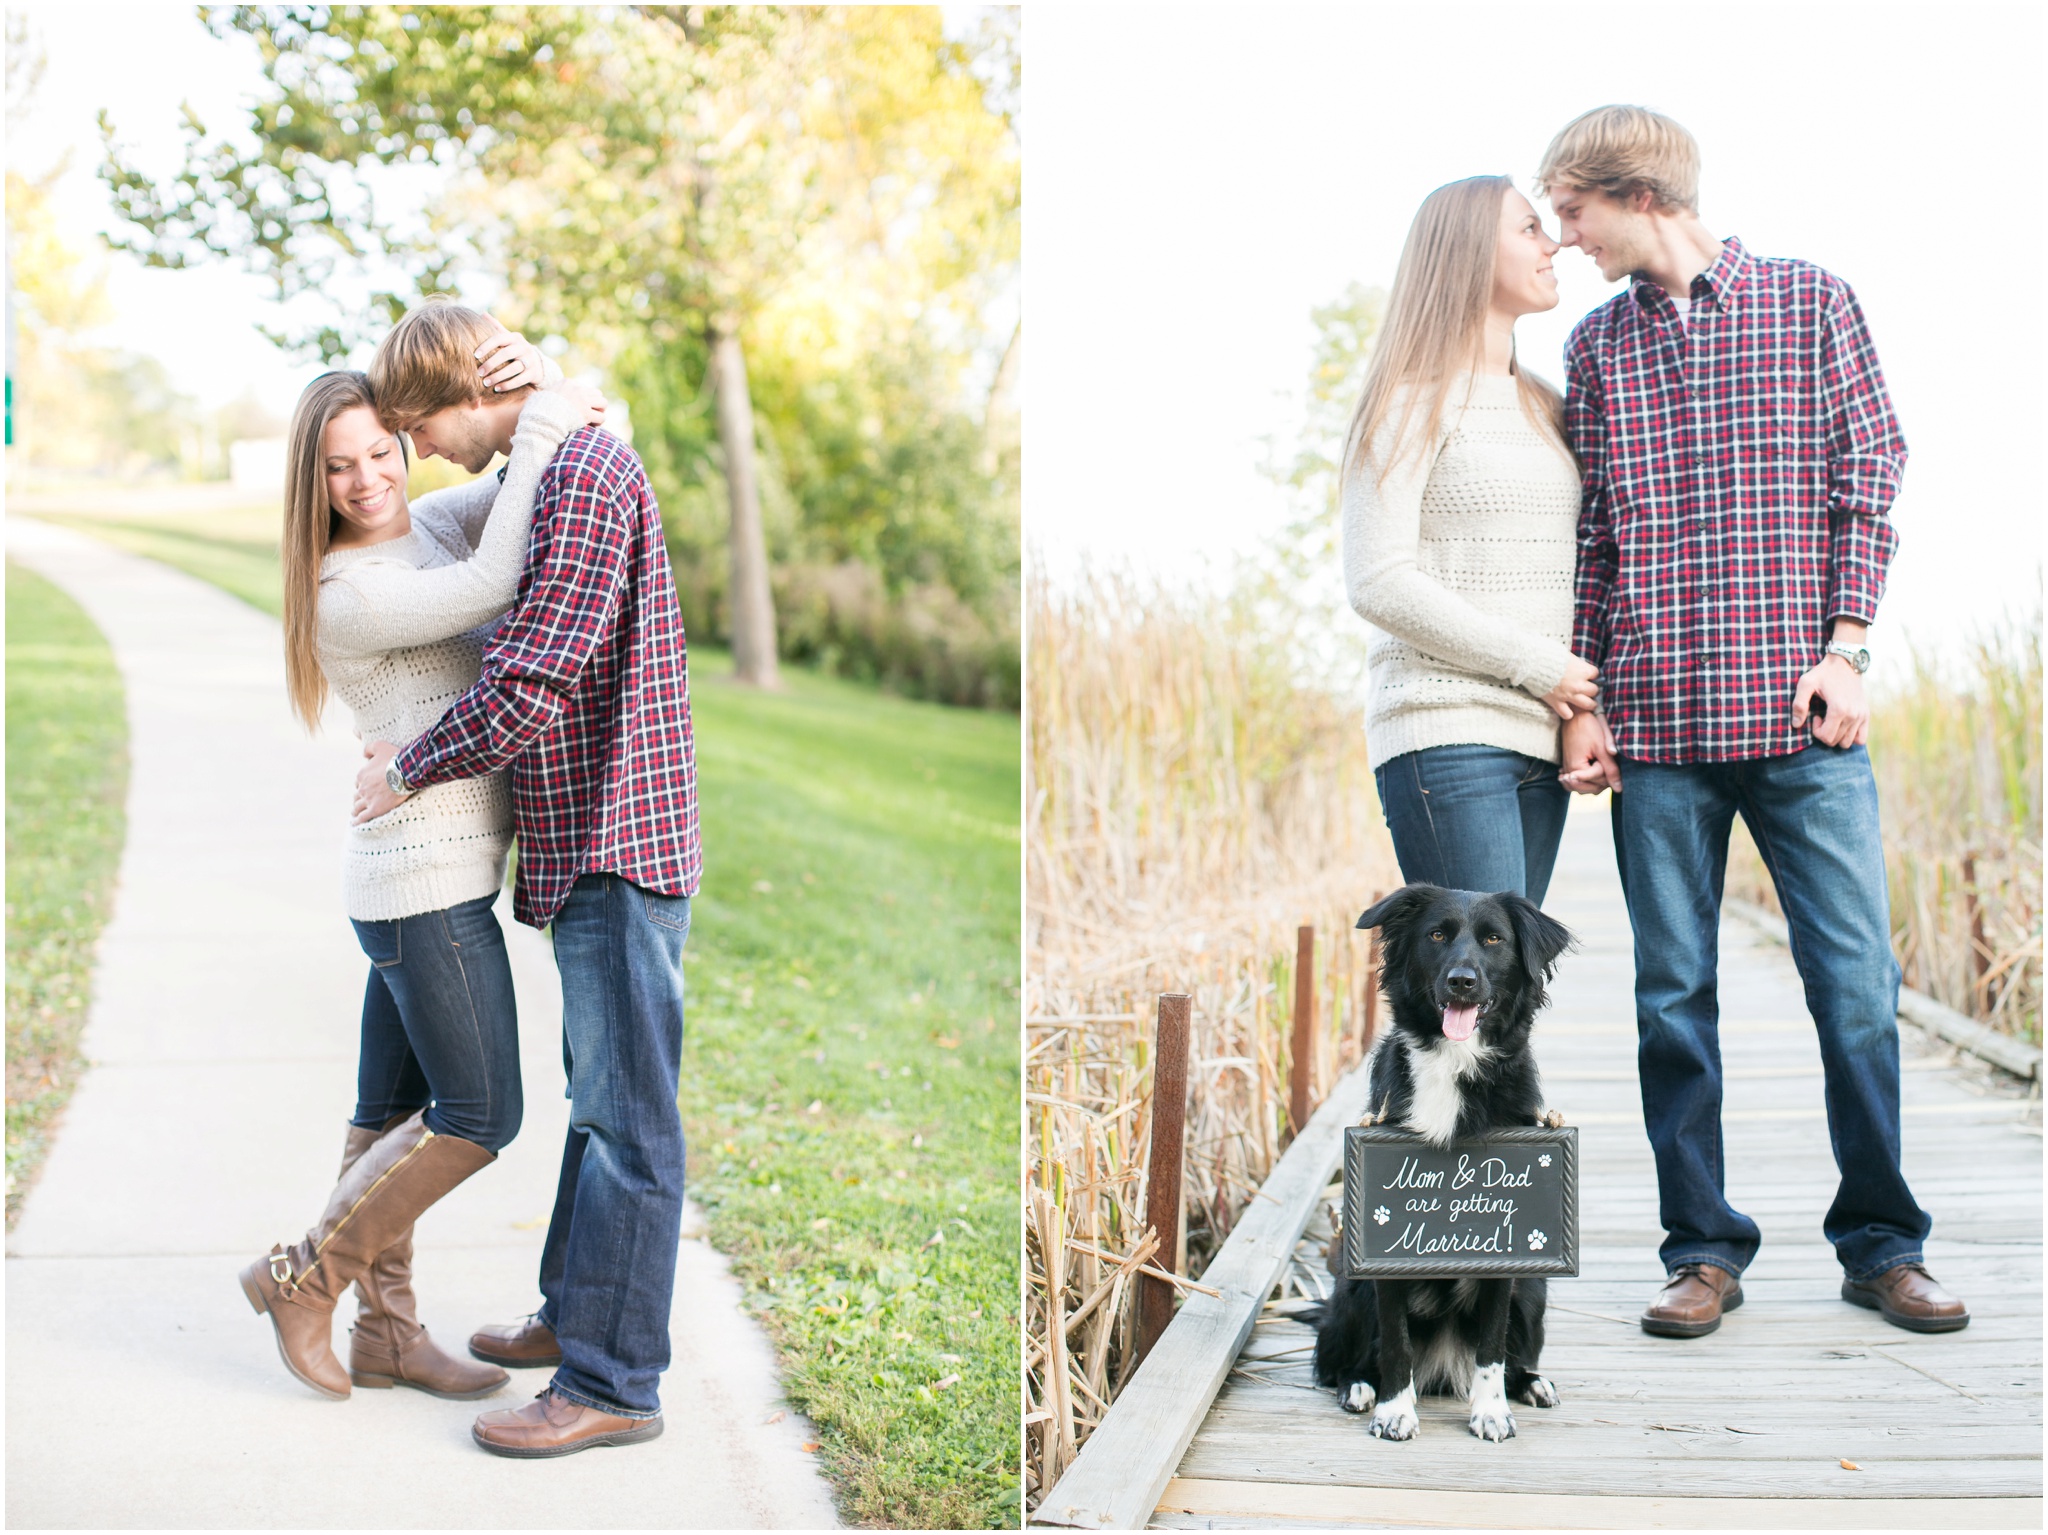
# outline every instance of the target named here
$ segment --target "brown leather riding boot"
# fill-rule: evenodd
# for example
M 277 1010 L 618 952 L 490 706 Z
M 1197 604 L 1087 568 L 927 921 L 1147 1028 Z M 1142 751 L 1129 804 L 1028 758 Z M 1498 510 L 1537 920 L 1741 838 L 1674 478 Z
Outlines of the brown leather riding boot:
M 416 1302 L 411 1286 L 412 1230 L 410 1226 L 355 1280 L 360 1309 L 351 1333 L 348 1375 L 354 1386 L 375 1389 L 404 1385 L 444 1398 L 466 1400 L 492 1395 L 511 1378 L 504 1370 L 451 1357 L 439 1348 L 418 1320 Z M 350 1125 L 341 1172 L 343 1177 L 382 1132 Z M 394 1117 L 383 1130 L 396 1128 L 406 1116 Z
M 271 1317 L 283 1361 L 296 1377 L 332 1399 L 349 1396 L 350 1379 L 332 1353 L 331 1317 L 341 1295 L 424 1210 L 495 1157 L 483 1147 L 457 1137 L 433 1134 L 417 1112 L 378 1138 L 358 1155 L 330 1196 L 328 1207 L 315 1227 L 289 1249 L 281 1245 L 243 1270 L 239 1281 L 254 1310 Z

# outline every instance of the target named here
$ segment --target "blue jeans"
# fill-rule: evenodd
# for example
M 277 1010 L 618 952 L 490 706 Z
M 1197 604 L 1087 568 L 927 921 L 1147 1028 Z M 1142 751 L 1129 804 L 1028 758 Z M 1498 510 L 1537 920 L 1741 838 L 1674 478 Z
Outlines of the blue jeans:
M 1749 761 L 1672 765 L 1622 760 L 1624 792 L 1613 796 L 1613 829 L 1620 875 L 1634 936 L 1640 1078 L 1646 1126 L 1658 1172 L 1665 1267 L 1704 1262 L 1740 1275 L 1753 1258 L 1761 1239 L 1757 1224 L 1728 1205 L 1725 1193 L 1717 987 L 1718 922 L 1732 817 L 1740 812 L 1769 870 L 1787 918 L 1792 953 L 1819 1036 L 1831 1144 L 1841 1179 L 1823 1228 L 1849 1278 L 1860 1280 L 1920 1258 L 1932 1219 L 1917 1206 L 1901 1170 L 1900 1075 L 1896 1009 L 1900 973 L 1892 955 L 1886 872 L 1881 849 L 1876 791 L 1866 750 L 1815 745 L 1797 753 Z
M 669 1324 L 684 1194 L 684 1144 L 678 1099 L 685 1003 L 681 957 L 690 925 L 690 899 L 650 892 L 612 873 L 580 875 L 551 927 L 563 994 L 565 1066 L 572 1109 L 555 1205 L 541 1261 L 542 1320 L 558 1337 L 563 1360 L 551 1385 L 572 1401 L 620 1416 L 647 1418 L 659 1413 L 658 1379 L 670 1362 Z
M 363 1003 L 356 1126 L 380 1130 L 390 1120 L 425 1108 L 428 1129 L 471 1141 L 496 1154 L 517 1135 L 523 1111 L 514 991 L 503 934 L 493 911 L 494 897 L 486 896 L 452 907 L 392 920 L 352 922 L 361 946 L 372 962 Z
M 1381 764 L 1374 776 L 1404 881 L 1484 892 L 1516 891 L 1540 906 L 1552 873 L 1571 794 L 1557 782 L 1558 765 L 1495 746 L 1449 745 L 1408 752 Z

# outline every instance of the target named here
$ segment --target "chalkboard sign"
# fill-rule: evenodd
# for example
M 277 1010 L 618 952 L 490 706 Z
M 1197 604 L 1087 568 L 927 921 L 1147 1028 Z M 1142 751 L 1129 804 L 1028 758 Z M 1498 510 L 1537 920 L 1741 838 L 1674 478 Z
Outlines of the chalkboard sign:
M 1578 1143 L 1576 1127 L 1518 1128 L 1440 1148 L 1407 1130 L 1390 1126 L 1351 1126 L 1345 1134 L 1342 1266 L 1354 1278 L 1577 1275 L 1578 1270 Z

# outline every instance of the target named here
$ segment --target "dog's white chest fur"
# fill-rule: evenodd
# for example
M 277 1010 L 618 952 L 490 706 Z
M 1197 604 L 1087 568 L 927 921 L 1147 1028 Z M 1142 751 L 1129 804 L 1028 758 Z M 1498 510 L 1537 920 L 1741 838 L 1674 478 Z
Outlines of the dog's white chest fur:
M 1405 1127 L 1433 1142 L 1444 1145 L 1454 1137 L 1463 1099 L 1458 1083 L 1476 1073 L 1494 1052 L 1476 1037 L 1460 1042 L 1446 1037 L 1432 1048 L 1421 1048 L 1403 1039 L 1412 1087 L 1412 1102 Z

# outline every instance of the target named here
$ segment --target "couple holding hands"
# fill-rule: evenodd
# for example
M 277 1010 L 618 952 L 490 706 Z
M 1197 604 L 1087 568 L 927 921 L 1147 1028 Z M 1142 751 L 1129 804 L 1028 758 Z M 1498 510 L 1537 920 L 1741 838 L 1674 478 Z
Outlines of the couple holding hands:
M 1697 214 L 1698 146 L 1682 126 L 1646 109 L 1614 105 L 1583 114 L 1553 139 L 1536 177 L 1559 222 L 1556 240 L 1507 177 L 1478 177 L 1439 188 L 1415 216 L 1344 456 L 1344 569 L 1352 607 L 1373 625 L 1368 750 L 1404 880 L 1544 898 L 1571 794 L 1610 790 L 1617 865 L 1634 935 L 1641 1094 L 1659 1182 L 1666 1284 L 1640 1319 L 1653 1335 L 1701 1337 L 1735 1306 L 1761 1234 L 1725 1197 L 1717 991 L 1717 925 L 1732 817 L 1742 814 L 1776 884 L 1819 1040 L 1839 1189 L 1823 1225 L 1844 1270 L 1842 1297 L 1916 1332 L 1963 1328 L 1968 1310 L 1927 1274 L 1921 1247 L 1932 1225 L 1901 1173 L 1897 990 L 1876 790 L 1867 752 L 1866 643 L 1897 539 L 1889 518 L 1907 454 L 1862 315 L 1848 284 L 1808 262 L 1759 257 L 1710 233 Z M 1552 262 L 1568 245 L 1629 288 L 1589 314 L 1570 336 L 1563 396 L 1515 365 L 1514 322 L 1559 302 Z
M 335 1188 L 315 1225 L 241 1271 L 243 1293 L 270 1321 L 290 1373 L 328 1397 L 401 1384 L 458 1400 L 489 1396 L 510 1379 L 502 1365 L 554 1367 L 549 1387 L 531 1404 L 478 1417 L 475 1442 L 501 1456 L 548 1457 L 657 1437 L 683 1194 L 684 1152 L 677 1098 L 684 1006 L 681 960 L 701 866 L 685 644 L 656 501 L 637 455 L 602 427 L 604 403 L 486 315 L 448 302 L 409 312 L 379 346 L 369 372 L 325 373 L 302 394 L 290 429 L 284 542 L 286 678 L 296 713 L 313 728 L 331 692 L 350 708 L 368 760 L 358 780 L 344 873 L 345 906 L 370 965 L 362 1010 L 358 1095 Z M 522 1113 L 515 998 L 504 938 L 492 910 L 517 833 L 516 919 L 551 931 L 561 982 L 570 1125 L 531 1318 L 477 1331 L 465 1360 L 442 1351 L 419 1324 L 409 1279 L 414 1220 L 515 1138 Z M 500 474 L 408 501 L 406 442 L 478 473 L 505 453 Z M 360 1298 L 345 1368 L 332 1351 L 333 1312 L 352 1283 Z

